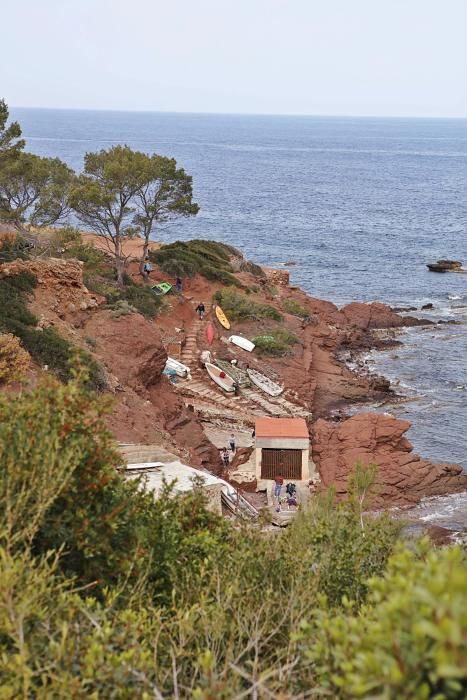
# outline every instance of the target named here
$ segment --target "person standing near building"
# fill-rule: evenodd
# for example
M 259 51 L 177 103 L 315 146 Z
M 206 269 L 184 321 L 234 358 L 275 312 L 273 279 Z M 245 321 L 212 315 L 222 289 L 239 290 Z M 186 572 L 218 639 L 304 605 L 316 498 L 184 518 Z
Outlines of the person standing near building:
M 280 502 L 280 497 L 283 484 L 284 480 L 284 477 L 280 474 L 274 478 L 275 485 L 274 492 L 275 499 L 276 497 L 279 505 Z

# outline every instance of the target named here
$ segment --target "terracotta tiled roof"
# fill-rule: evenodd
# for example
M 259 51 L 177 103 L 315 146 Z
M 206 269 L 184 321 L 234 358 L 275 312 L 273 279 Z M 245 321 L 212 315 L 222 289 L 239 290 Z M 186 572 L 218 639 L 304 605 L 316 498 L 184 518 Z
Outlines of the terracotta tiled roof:
M 256 437 L 271 438 L 309 438 L 309 432 L 304 418 L 270 418 L 258 417 L 255 423 L 255 431 Z

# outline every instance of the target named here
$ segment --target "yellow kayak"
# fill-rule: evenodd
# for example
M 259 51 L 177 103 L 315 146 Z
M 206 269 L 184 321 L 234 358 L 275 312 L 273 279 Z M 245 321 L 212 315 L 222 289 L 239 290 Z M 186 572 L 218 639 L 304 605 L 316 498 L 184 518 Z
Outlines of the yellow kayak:
M 228 330 L 230 329 L 230 323 L 224 313 L 220 306 L 216 306 L 215 309 L 216 316 L 218 320 L 223 327 Z

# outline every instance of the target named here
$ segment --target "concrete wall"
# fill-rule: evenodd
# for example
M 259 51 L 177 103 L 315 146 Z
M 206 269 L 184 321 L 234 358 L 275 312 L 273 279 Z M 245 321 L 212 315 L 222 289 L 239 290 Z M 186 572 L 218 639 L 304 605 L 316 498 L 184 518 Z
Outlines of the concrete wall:
M 255 437 L 255 447 L 260 448 L 285 449 L 300 449 L 302 450 L 309 449 L 309 438 L 271 438 Z

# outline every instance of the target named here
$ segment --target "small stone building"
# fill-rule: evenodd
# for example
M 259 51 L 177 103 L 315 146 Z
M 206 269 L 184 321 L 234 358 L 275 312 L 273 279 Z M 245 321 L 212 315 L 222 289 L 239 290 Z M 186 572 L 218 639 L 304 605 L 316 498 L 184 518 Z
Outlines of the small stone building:
M 255 450 L 256 476 L 257 480 L 273 479 L 280 474 L 287 480 L 300 481 L 308 481 L 310 477 L 310 457 L 309 434 L 307 424 L 303 418 L 274 418 L 258 417 L 255 424 Z

